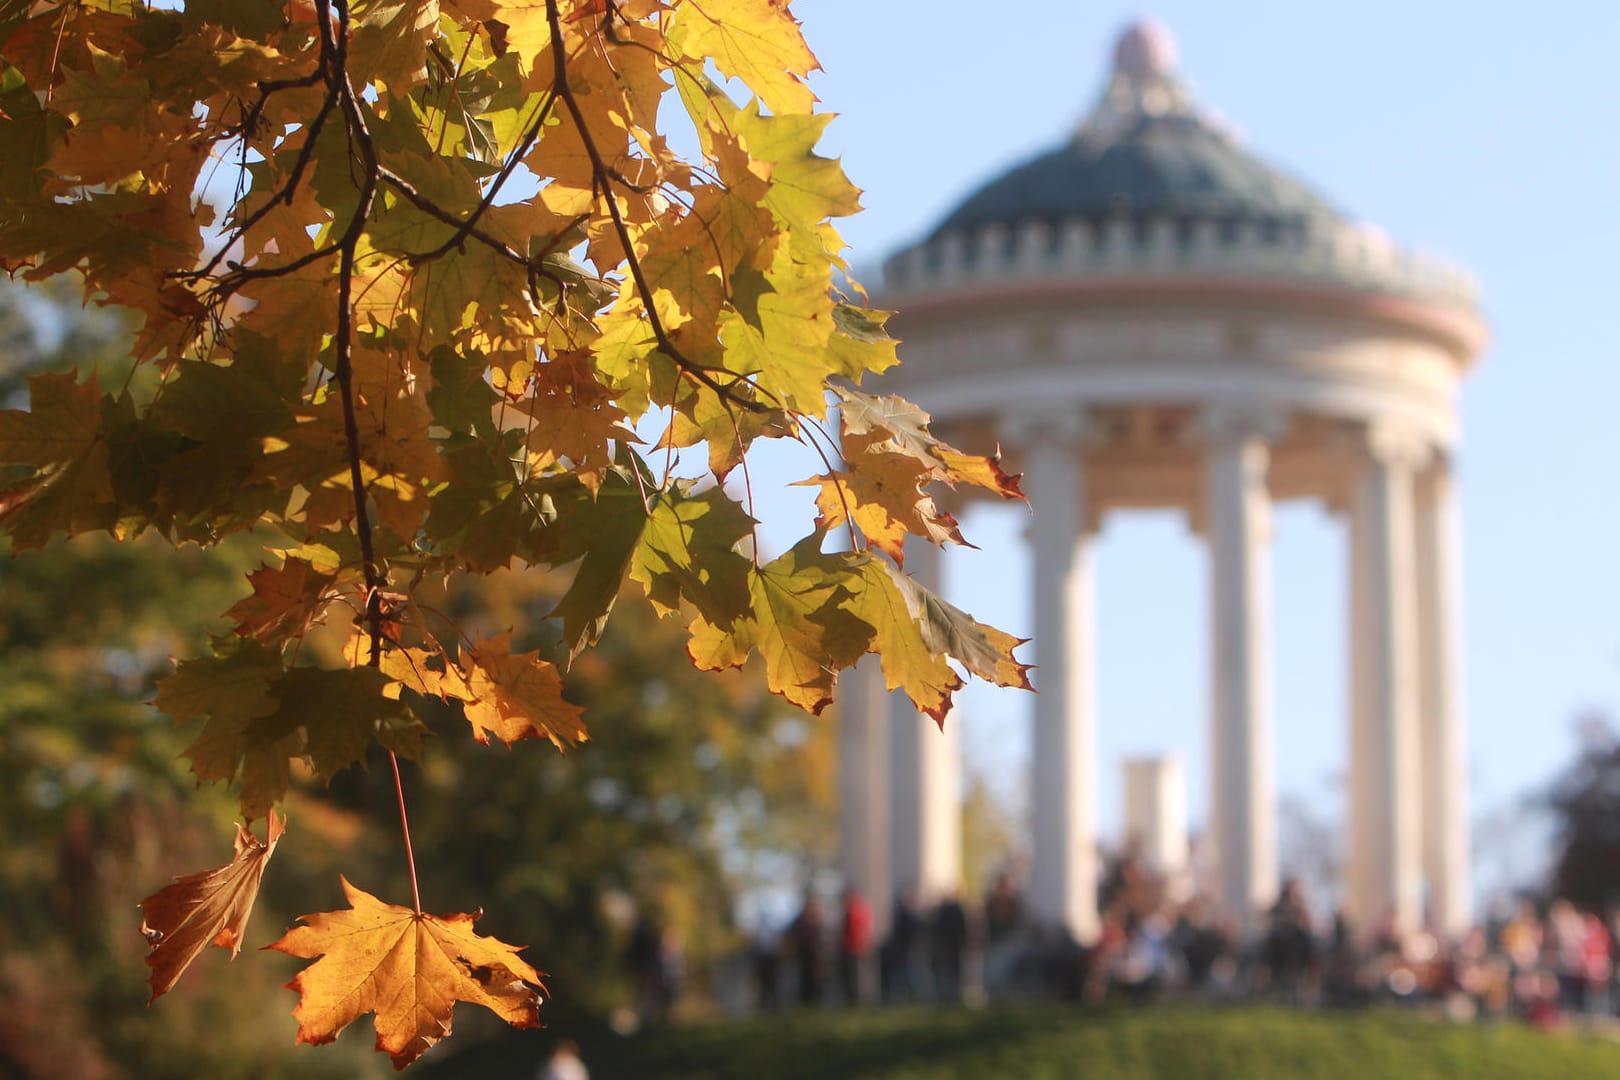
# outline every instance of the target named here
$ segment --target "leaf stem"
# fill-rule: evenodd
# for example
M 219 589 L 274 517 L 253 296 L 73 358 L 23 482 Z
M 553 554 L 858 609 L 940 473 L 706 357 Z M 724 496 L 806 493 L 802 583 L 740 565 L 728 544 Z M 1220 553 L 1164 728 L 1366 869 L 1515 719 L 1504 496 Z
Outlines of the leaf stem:
M 355 504 L 355 524 L 367 587 L 365 618 L 370 639 L 369 667 L 380 668 L 382 645 L 382 595 L 386 580 L 376 557 L 363 480 L 361 450 L 353 384 L 352 357 L 353 320 L 351 298 L 356 250 L 377 189 L 381 170 L 360 105 L 347 73 L 348 0 L 323 0 L 320 7 L 323 50 L 329 58 L 330 90 L 340 104 L 352 147 L 357 149 L 364 174 L 355 216 L 337 243 L 339 251 L 338 300 L 337 323 L 334 336 L 334 375 L 340 389 L 348 463 Z M 397 754 L 389 750 L 416 914 L 422 913 L 418 879 Z M 338 26 L 335 36 L 324 13 L 328 5 L 337 12 Z
M 401 773 L 397 756 L 393 751 L 389 751 L 389 755 L 396 791 L 400 820 L 407 858 L 413 895 L 413 909 L 418 916 L 422 914 L 419 885 L 403 789 Z

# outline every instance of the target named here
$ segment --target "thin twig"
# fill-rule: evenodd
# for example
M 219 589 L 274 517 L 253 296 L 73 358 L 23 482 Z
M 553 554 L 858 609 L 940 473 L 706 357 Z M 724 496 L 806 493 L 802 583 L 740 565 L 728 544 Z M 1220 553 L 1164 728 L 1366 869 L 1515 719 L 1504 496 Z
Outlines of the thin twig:
M 826 468 L 842 507 L 850 535 L 852 550 L 859 552 L 863 549 L 843 484 L 839 477 L 839 473 L 813 436 L 807 440 L 801 440 L 815 450 Z M 833 439 L 808 417 L 800 417 L 801 422 L 800 429 L 807 434 L 814 432 L 827 440 L 829 444 L 833 444 Z M 840 447 L 839 456 L 843 456 Z
M 674 361 L 680 370 L 726 400 L 749 411 L 763 412 L 768 410 L 764 404 L 739 397 L 733 388 L 736 382 L 746 381 L 742 376 L 734 376 L 733 386 L 722 385 L 706 368 L 691 361 L 674 344 L 664 327 L 653 300 L 653 293 L 635 252 L 634 243 L 610 183 L 618 173 L 606 164 L 596 145 L 588 124 L 567 80 L 568 57 L 564 42 L 557 0 L 545 0 L 554 66 L 554 93 L 562 102 L 576 125 L 578 135 L 591 162 L 598 193 L 605 203 L 633 280 L 660 351 Z
M 380 167 L 359 100 L 353 90 L 346 67 L 349 13 L 346 0 L 318 0 L 322 46 L 330 87 L 340 103 L 351 147 L 359 154 L 362 173 L 358 204 L 339 244 L 338 317 L 334 340 L 334 377 L 340 388 L 348 462 L 355 506 L 355 524 L 367 587 L 366 619 L 371 645 L 368 666 L 380 669 L 382 649 L 382 594 L 386 581 L 376 556 L 363 479 L 360 442 L 353 387 L 351 290 L 357 248 L 378 187 Z M 413 908 L 418 916 L 422 913 L 420 891 L 397 753 L 389 751 L 413 894 Z M 338 24 L 335 40 L 327 10 L 336 9 Z

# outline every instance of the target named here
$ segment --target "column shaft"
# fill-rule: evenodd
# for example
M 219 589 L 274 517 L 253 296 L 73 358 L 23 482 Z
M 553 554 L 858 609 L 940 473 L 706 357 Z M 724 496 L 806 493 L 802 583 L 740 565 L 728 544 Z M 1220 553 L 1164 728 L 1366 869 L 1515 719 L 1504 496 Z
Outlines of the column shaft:
M 837 711 L 839 727 L 840 861 L 844 882 L 864 894 L 872 906 L 875 933 L 880 940 L 887 933 L 893 905 L 890 859 L 889 750 L 891 720 L 889 697 L 877 657 L 869 656 L 841 676 L 837 690 Z
M 1250 932 L 1258 927 L 1259 914 L 1275 900 L 1277 877 L 1268 640 L 1269 579 L 1265 547 L 1269 528 L 1269 498 L 1266 486 L 1268 450 L 1262 439 L 1245 433 L 1218 437 L 1209 449 L 1206 508 L 1211 556 L 1212 612 L 1212 823 L 1219 874 L 1219 898 L 1224 911 Z
M 1035 918 L 1045 925 L 1063 927 L 1079 941 L 1092 941 L 1097 935 L 1096 740 L 1093 714 L 1091 554 L 1084 509 L 1086 505 L 1080 449 L 1072 439 L 1033 444 L 1028 456 L 1028 491 L 1035 513 L 1033 528 L 1036 672 L 1035 727 L 1033 745 L 1033 852 L 1030 900 Z
M 917 710 L 901 692 L 889 695 L 892 718 L 890 751 L 892 856 L 890 886 L 896 893 L 915 888 L 926 903 L 960 890 L 962 862 L 961 801 L 961 743 L 960 716 L 948 713 L 943 728 Z M 941 551 L 927 543 L 907 543 L 906 566 L 919 582 L 938 593 L 942 580 Z
M 1421 669 L 1422 851 L 1432 929 L 1444 937 L 1455 938 L 1467 931 L 1471 922 L 1466 774 L 1458 676 L 1458 538 L 1452 480 L 1446 462 L 1437 462 L 1418 484 L 1416 521 L 1418 618 Z
M 1362 933 L 1371 933 L 1388 918 L 1402 932 L 1421 925 L 1421 840 L 1419 828 L 1418 683 L 1412 471 L 1410 460 L 1393 453 L 1364 463 L 1354 491 L 1351 533 L 1352 679 L 1349 901 Z

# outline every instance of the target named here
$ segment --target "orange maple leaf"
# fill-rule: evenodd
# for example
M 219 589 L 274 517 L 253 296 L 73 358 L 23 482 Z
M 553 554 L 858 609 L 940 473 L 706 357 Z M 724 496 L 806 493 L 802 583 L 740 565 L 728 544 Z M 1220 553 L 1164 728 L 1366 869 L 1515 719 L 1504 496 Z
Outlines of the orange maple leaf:
M 240 950 L 243 933 L 257 895 L 263 870 L 284 831 L 285 820 L 270 809 L 266 840 L 262 842 L 247 828 L 238 823 L 234 859 L 219 868 L 181 877 L 140 903 L 143 913 L 142 932 L 152 946 L 145 960 L 152 971 L 149 981 L 152 991 L 149 1003 L 168 991 L 209 943 L 231 950 L 233 959 Z
M 319 573 L 307 562 L 297 557 L 287 557 L 281 567 L 263 567 L 247 575 L 255 592 L 225 612 L 225 617 L 237 623 L 236 632 L 241 636 L 270 641 L 299 636 L 316 617 L 326 590 L 333 580 L 332 576 Z
M 368 1012 L 373 1013 L 377 1049 L 390 1055 L 397 1069 L 403 1069 L 451 1032 L 452 1007 L 458 1000 L 482 1005 L 516 1028 L 538 1027 L 542 975 L 518 957 L 519 948 L 473 932 L 477 914 L 430 915 L 384 902 L 341 879 L 351 910 L 304 915 L 301 923 L 268 947 L 304 959 L 321 958 L 301 971 L 287 986 L 301 995 L 294 1013 L 300 1043 L 319 1044 L 332 1041 L 348 1024 Z
M 562 679 L 555 665 L 540 658 L 537 651 L 516 655 L 510 653 L 510 630 L 462 652 L 468 685 L 475 699 L 466 701 L 464 712 L 477 740 L 486 744 L 490 732 L 509 745 L 524 738 L 547 737 L 560 749 L 589 738 L 580 719 L 584 709 L 567 701 L 562 695 Z

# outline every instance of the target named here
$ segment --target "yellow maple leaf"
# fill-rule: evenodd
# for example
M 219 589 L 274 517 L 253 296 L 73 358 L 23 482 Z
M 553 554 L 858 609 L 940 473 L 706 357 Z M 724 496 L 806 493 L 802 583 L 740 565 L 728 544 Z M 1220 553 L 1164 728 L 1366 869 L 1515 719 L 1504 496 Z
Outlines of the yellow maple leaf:
M 510 651 L 510 630 L 462 652 L 468 687 L 473 697 L 465 703 L 465 714 L 477 740 L 486 744 L 491 733 L 509 745 L 522 739 L 545 737 L 560 749 L 589 738 L 580 718 L 583 710 L 563 698 L 561 677 L 555 665 L 540 658 L 537 651 L 513 656 Z
M 905 536 L 911 534 L 941 545 L 947 542 L 968 546 L 952 516 L 938 508 L 933 499 L 921 489 L 932 475 L 928 466 L 909 456 L 900 454 L 862 454 L 852 463 L 853 469 L 798 482 L 802 485 L 820 485 L 816 503 L 821 515 L 819 524 L 831 531 L 851 518 L 870 543 L 903 566 Z
M 820 66 L 803 39 L 797 20 L 789 13 L 787 0 L 687 0 L 677 5 L 667 36 L 688 57 L 710 56 L 722 75 L 741 78 L 774 113 L 808 112 L 817 100 L 803 79 Z

